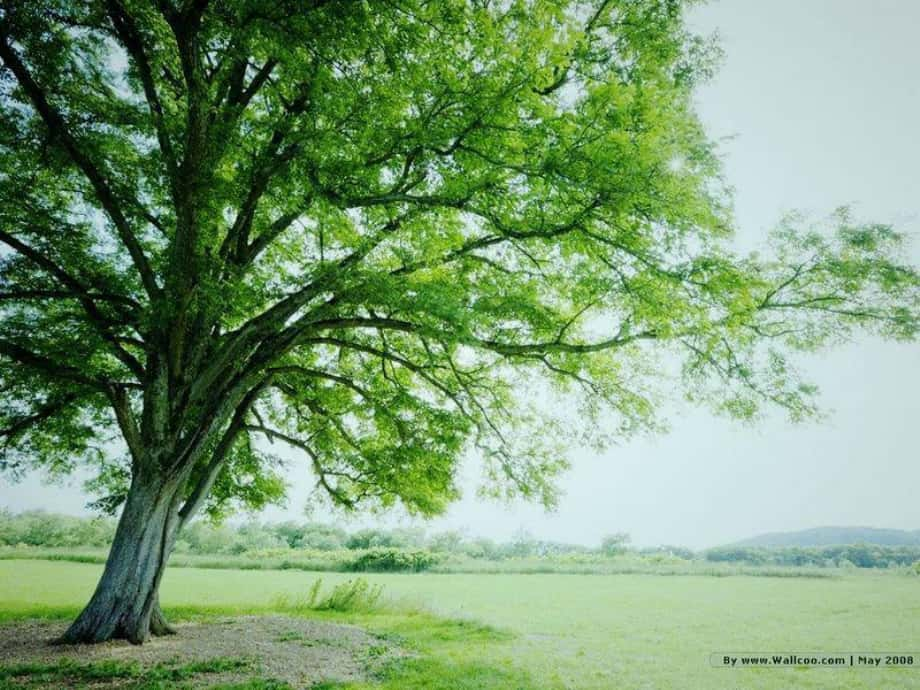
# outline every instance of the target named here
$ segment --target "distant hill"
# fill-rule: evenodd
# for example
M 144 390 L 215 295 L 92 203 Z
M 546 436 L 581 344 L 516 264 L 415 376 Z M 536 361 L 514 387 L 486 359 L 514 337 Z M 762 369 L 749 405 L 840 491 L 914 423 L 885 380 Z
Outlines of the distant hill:
M 730 546 L 761 547 L 817 547 L 863 543 L 887 546 L 920 546 L 920 530 L 887 529 L 867 527 L 819 527 L 800 531 L 767 533 L 734 543 Z

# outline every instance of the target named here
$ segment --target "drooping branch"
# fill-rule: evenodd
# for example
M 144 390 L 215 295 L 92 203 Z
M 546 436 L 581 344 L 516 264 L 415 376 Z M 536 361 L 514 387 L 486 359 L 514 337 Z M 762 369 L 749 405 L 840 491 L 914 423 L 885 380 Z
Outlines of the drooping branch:
M 75 278 L 42 253 L 7 232 L 0 230 L 0 240 L 50 273 L 71 290 L 74 298 L 78 299 L 83 306 L 90 320 L 99 334 L 110 346 L 114 355 L 131 370 L 131 371 L 141 381 L 146 373 L 143 366 L 137 359 L 121 346 L 111 329 L 111 323 L 99 310 L 91 293 Z
M 143 308 L 137 301 L 127 296 L 109 292 L 106 285 L 78 274 L 74 274 L 72 270 L 66 268 L 45 253 L 24 242 L 17 236 L 4 230 L 0 230 L 0 241 L 27 258 L 53 276 L 63 285 L 77 294 L 91 299 L 111 302 L 118 307 L 119 311 L 126 322 L 134 322 Z M 53 228 L 55 232 L 70 232 L 69 228 L 65 226 L 59 229 Z
M 315 378 L 328 380 L 344 386 L 354 391 L 367 401 L 372 403 L 375 402 L 373 397 L 368 391 L 357 384 L 351 379 L 334 373 L 314 368 L 290 365 L 284 365 L 268 369 L 269 374 L 295 373 L 310 378 Z
M 467 240 L 458 248 L 449 251 L 440 256 L 407 264 L 391 272 L 395 275 L 405 275 L 426 268 L 447 264 L 470 254 L 477 249 L 482 249 L 519 240 L 529 240 L 533 239 L 546 240 L 555 239 L 574 232 L 583 231 L 591 213 L 601 205 L 601 200 L 597 198 L 573 215 L 570 220 L 547 227 L 540 227 L 521 230 L 513 228 L 501 222 L 494 213 L 483 209 L 472 209 L 468 207 L 465 210 L 487 221 L 498 232 L 483 235 Z
M 0 354 L 29 368 L 51 381 L 60 380 L 70 381 L 82 384 L 94 389 L 107 393 L 115 382 L 108 381 L 88 376 L 78 369 L 33 352 L 15 343 L 0 338 Z
M 458 370 L 450 365 L 436 364 L 423 365 L 408 358 L 386 346 L 377 347 L 352 340 L 347 340 L 337 337 L 308 337 L 297 343 L 305 346 L 318 345 L 327 345 L 336 348 L 341 352 L 351 351 L 366 354 L 379 359 L 385 378 L 395 385 L 395 381 L 386 374 L 386 363 L 401 367 L 417 376 L 434 390 L 441 394 L 452 403 L 458 412 L 475 426 L 479 426 L 479 421 L 471 414 L 466 403 L 462 398 L 462 393 L 466 393 L 471 402 L 476 397 L 468 383 L 464 383 Z M 460 383 L 461 393 L 449 385 L 440 375 L 448 372 L 452 373 L 456 381 Z M 473 406 L 482 409 L 478 402 L 473 402 Z
M 5 445 L 33 427 L 53 417 L 74 402 L 80 399 L 81 394 L 72 392 L 48 401 L 33 412 L 12 419 L 7 427 L 0 429 L 0 437 Z
M 323 467 L 318 454 L 308 443 L 276 429 L 269 428 L 261 424 L 251 424 L 244 427 L 249 431 L 261 434 L 270 441 L 277 439 L 292 447 L 303 451 L 310 459 L 314 472 L 317 477 L 317 482 L 335 502 L 347 508 L 352 509 L 357 505 L 356 500 L 349 497 L 345 493 L 329 482 L 327 476 L 342 476 L 355 483 L 360 483 L 361 478 L 351 473 L 336 472 Z

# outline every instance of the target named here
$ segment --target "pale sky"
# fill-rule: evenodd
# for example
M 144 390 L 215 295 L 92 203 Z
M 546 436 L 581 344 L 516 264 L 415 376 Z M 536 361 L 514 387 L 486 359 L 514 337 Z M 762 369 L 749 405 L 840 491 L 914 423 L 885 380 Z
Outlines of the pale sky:
M 827 421 L 792 428 L 778 415 L 751 429 L 690 408 L 675 408 L 668 435 L 634 441 L 601 454 L 579 452 L 562 482 L 565 495 L 553 515 L 523 503 L 506 506 L 476 499 L 474 467 L 465 468 L 465 496 L 443 518 L 423 524 L 392 516 L 385 524 L 419 524 L 429 530 L 464 529 L 470 534 L 506 539 L 522 528 L 540 538 L 594 544 L 609 532 L 626 531 L 641 545 L 666 543 L 705 547 L 761 533 L 826 525 L 857 525 L 920 529 L 920 344 L 896 345 L 868 339 L 809 360 L 803 370 L 821 388 L 823 408 L 831 412 Z M 755 244 L 786 210 L 800 209 L 823 215 L 842 204 L 852 204 L 860 218 L 893 223 L 912 238 L 911 256 L 920 265 L 920 133 L 920 54 L 916 49 L 916 31 L 920 23 L 920 3 L 909 0 L 725 0 L 693 11 L 691 23 L 702 32 L 719 31 L 726 56 L 720 73 L 698 93 L 698 109 L 712 136 L 723 139 L 727 179 L 735 188 L 740 242 Z M 77 482 L 64 487 L 46 486 L 35 476 L 13 486 L 0 477 L 0 505 L 16 510 L 39 508 L 81 514 L 86 501 Z M 264 519 L 301 519 L 310 482 L 303 465 L 297 465 L 288 508 L 267 510 Z M 367 518 L 345 526 L 372 523 Z M 334 519 L 317 513 L 312 519 Z

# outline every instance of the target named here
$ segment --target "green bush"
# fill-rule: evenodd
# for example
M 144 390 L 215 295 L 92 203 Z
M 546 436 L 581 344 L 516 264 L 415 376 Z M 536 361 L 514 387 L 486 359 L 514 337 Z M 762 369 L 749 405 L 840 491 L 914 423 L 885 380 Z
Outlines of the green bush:
M 280 595 L 273 600 L 273 608 L 296 613 L 311 611 L 330 611 L 360 613 L 373 612 L 379 608 L 382 595 L 382 586 L 369 584 L 363 577 L 337 584 L 329 594 L 321 597 L 322 579 L 317 579 L 305 595 L 294 597 L 284 594 Z
M 345 566 L 347 570 L 358 572 L 419 572 L 427 570 L 438 564 L 441 559 L 438 555 L 427 551 L 416 550 L 410 551 L 395 549 L 380 548 L 366 550 Z
M 318 610 L 324 610 L 344 612 L 365 612 L 377 610 L 382 593 L 382 587 L 378 585 L 371 585 L 363 577 L 355 580 L 349 580 L 334 587 L 332 592 L 324 598 L 320 598 L 314 607 Z

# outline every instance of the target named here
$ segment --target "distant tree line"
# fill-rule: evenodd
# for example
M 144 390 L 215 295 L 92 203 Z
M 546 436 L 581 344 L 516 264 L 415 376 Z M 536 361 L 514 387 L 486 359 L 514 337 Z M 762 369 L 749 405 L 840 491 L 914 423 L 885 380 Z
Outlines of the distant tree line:
M 537 539 L 521 530 L 509 542 L 498 542 L 485 538 L 472 538 L 459 531 L 447 531 L 430 534 L 419 528 L 399 528 L 389 529 L 369 528 L 352 531 L 326 523 L 289 521 L 277 523 L 246 522 L 241 524 L 215 524 L 205 521 L 196 521 L 187 526 L 175 548 L 178 553 L 233 555 L 256 551 L 284 549 L 327 551 L 399 549 L 406 550 L 420 550 L 498 560 L 507 558 L 552 556 L 577 553 L 590 554 L 599 551 L 586 546 Z M 39 511 L 29 511 L 16 514 L 0 509 L 0 546 L 85 547 L 104 547 L 109 545 L 114 534 L 115 520 L 107 517 L 75 517 Z
M 53 514 L 40 511 L 24 512 L 16 515 L 4 510 L 0 510 L 0 545 L 9 546 L 19 545 L 53 547 L 108 547 L 114 535 L 115 521 L 109 518 L 83 518 Z
M 883 568 L 910 565 L 920 560 L 920 546 L 911 545 L 901 546 L 891 546 L 861 543 L 857 544 L 814 547 L 724 547 L 710 549 L 704 552 L 705 559 L 711 562 L 733 562 L 757 565 L 829 567 Z
M 555 559 L 572 556 L 577 557 L 614 558 L 632 555 L 651 560 L 702 561 L 760 566 L 885 568 L 910 565 L 920 560 L 920 546 L 891 546 L 864 544 L 816 547 L 766 547 L 728 546 L 699 551 L 677 546 L 635 547 L 630 545 L 630 536 L 623 532 L 611 533 L 596 547 L 537 539 L 522 529 L 506 542 L 469 536 L 459 531 L 446 531 L 429 534 L 418 528 L 368 528 L 351 531 L 328 523 L 287 521 L 278 523 L 247 522 L 240 524 L 215 524 L 198 520 L 186 527 L 175 547 L 176 553 L 229 556 L 257 553 L 312 552 L 354 552 L 347 560 L 349 570 L 417 571 L 426 570 L 445 556 L 497 561 L 512 559 Z M 0 547 L 93 548 L 108 547 L 114 534 L 115 520 L 107 517 L 74 517 L 39 511 L 29 511 L 16 514 L 0 509 Z

